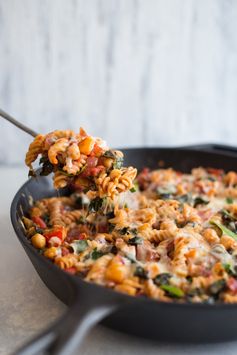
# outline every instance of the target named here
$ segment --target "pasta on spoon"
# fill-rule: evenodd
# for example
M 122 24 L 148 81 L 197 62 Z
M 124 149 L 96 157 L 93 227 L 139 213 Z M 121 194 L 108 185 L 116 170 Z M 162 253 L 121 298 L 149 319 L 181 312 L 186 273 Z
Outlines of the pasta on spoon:
M 40 175 L 47 175 L 54 172 L 54 187 L 57 189 L 72 185 L 76 188 L 83 191 L 87 190 L 94 191 L 94 196 L 103 197 L 108 197 L 112 199 L 121 192 L 125 192 L 133 187 L 133 182 L 138 171 L 132 167 L 123 167 L 123 152 L 109 149 L 105 141 L 100 138 L 93 137 L 87 134 L 81 127 L 79 133 L 69 130 L 56 130 L 45 135 L 41 134 L 37 135 L 34 140 L 30 145 L 24 161 L 29 168 L 29 175 L 33 176 L 38 173 L 34 171 L 32 163 L 40 156 L 39 162 L 41 166 Z

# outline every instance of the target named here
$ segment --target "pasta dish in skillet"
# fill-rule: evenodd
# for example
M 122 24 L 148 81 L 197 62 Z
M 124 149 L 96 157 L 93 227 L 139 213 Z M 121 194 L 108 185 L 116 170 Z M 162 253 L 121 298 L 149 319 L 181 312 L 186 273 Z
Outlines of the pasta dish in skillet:
M 69 131 L 55 131 L 46 135 L 38 135 L 31 144 L 26 155 L 26 163 L 30 169 L 30 175 L 35 175 L 32 164 L 40 154 L 41 176 L 54 172 L 54 188 L 68 187 L 71 192 L 69 196 L 45 198 L 34 203 L 27 216 L 23 217 L 23 222 L 27 236 L 35 248 L 43 255 L 59 267 L 88 281 L 96 283 L 133 296 L 145 296 L 162 301 L 219 303 L 237 303 L 237 173 L 208 168 L 197 167 L 188 174 L 171 169 L 143 170 L 136 177 L 137 171 L 132 167 L 123 167 L 123 153 L 109 149 L 103 140 L 89 136 L 82 128 L 79 134 Z

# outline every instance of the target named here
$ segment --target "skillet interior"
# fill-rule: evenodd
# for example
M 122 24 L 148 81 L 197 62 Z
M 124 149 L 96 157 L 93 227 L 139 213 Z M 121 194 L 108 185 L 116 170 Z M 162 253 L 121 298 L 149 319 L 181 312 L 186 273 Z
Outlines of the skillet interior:
M 140 303 L 133 302 L 112 314 L 102 323 L 108 326 L 128 333 L 156 340 L 165 340 L 182 342 L 219 341 L 237 339 L 235 320 L 237 316 L 237 305 L 209 305 L 183 304 L 166 304 L 145 300 Z M 21 228 L 17 223 L 17 218 L 28 211 L 29 205 L 29 200 L 28 196 L 32 196 L 34 200 L 54 195 L 56 193 L 52 190 L 51 177 L 43 177 L 36 180 L 29 180 L 19 191 L 14 200 L 12 207 L 12 221 L 19 239 L 43 281 L 63 302 L 70 305 L 77 296 L 78 286 L 82 287 L 95 295 L 95 303 L 99 297 L 107 298 L 116 293 L 101 287 L 81 281 L 63 272 L 39 255 L 35 249 L 27 242 Z M 199 166 L 219 168 L 226 170 L 236 170 L 237 154 L 233 153 L 228 154 L 213 152 L 209 152 L 193 149 L 162 148 L 136 148 L 132 149 L 123 149 L 126 157 L 126 164 L 131 164 L 140 169 L 145 166 L 156 169 L 160 160 L 164 161 L 166 167 L 172 167 L 187 173 L 191 168 Z M 121 299 L 129 297 L 121 294 Z

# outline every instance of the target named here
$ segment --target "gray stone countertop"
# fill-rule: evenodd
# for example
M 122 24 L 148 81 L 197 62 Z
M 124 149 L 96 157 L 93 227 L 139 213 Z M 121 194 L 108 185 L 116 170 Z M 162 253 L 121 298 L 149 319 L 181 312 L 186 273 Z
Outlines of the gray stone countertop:
M 22 168 L 10 167 L 12 168 L 0 168 L 0 184 L 1 188 L 0 209 L 1 246 L 0 251 L 0 279 L 1 283 L 0 290 L 0 354 L 10 354 L 31 337 L 37 334 L 51 323 L 62 315 L 66 310 L 66 306 L 61 303 L 46 287 L 41 280 L 32 266 L 30 261 L 18 241 L 11 225 L 9 214 L 10 203 L 16 191 L 26 179 L 27 173 L 26 169 Z M 231 355 L 237 354 L 237 342 L 226 343 L 207 345 L 174 345 L 152 342 L 122 334 L 99 325 L 91 331 L 85 339 L 81 347 L 75 354 L 93 355 L 91 354 L 104 355 L 110 354 L 117 355 L 141 355 L 145 354 L 174 355 L 220 354 Z

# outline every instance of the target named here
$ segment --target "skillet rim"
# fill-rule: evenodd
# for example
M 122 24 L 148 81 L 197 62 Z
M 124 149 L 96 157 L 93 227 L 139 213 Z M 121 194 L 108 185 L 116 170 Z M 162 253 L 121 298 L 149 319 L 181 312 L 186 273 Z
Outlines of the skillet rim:
M 132 304 L 130 300 L 134 300 L 134 304 L 137 302 L 145 302 L 143 303 L 165 307 L 181 307 L 185 309 L 193 308 L 194 309 L 202 309 L 210 311 L 221 310 L 228 310 L 237 309 L 237 304 L 220 303 L 216 302 L 212 304 L 204 303 L 178 302 L 173 301 L 169 302 L 155 300 L 148 297 L 137 297 L 122 293 L 108 287 L 91 282 L 84 281 L 84 279 L 78 276 L 67 273 L 51 262 L 37 251 L 30 243 L 23 231 L 17 218 L 16 211 L 17 213 L 17 206 L 25 187 L 30 184 L 34 177 L 30 177 L 26 182 L 22 184 L 15 194 L 11 203 L 10 210 L 11 223 L 18 239 L 25 247 L 30 249 L 30 250 L 39 261 L 46 264 L 48 268 L 52 268 L 55 273 L 62 272 L 78 290 L 79 286 L 91 288 L 97 287 L 102 290 L 110 294 L 119 296 L 122 299 L 128 300 L 128 304 Z M 136 147 L 120 148 L 127 151 L 132 150 L 159 150 L 183 150 L 188 153 L 196 152 L 198 151 L 203 154 L 207 153 L 216 155 L 233 156 L 234 152 L 225 152 L 221 151 L 205 152 L 204 148 L 206 144 L 202 144 L 204 149 L 200 149 L 202 143 L 195 148 L 195 145 L 191 146 L 165 147 Z M 50 175 L 48 176 L 38 176 L 38 179 L 48 179 Z M 33 267 L 35 266 L 30 259 Z M 50 288 L 46 285 L 45 285 L 48 289 Z

